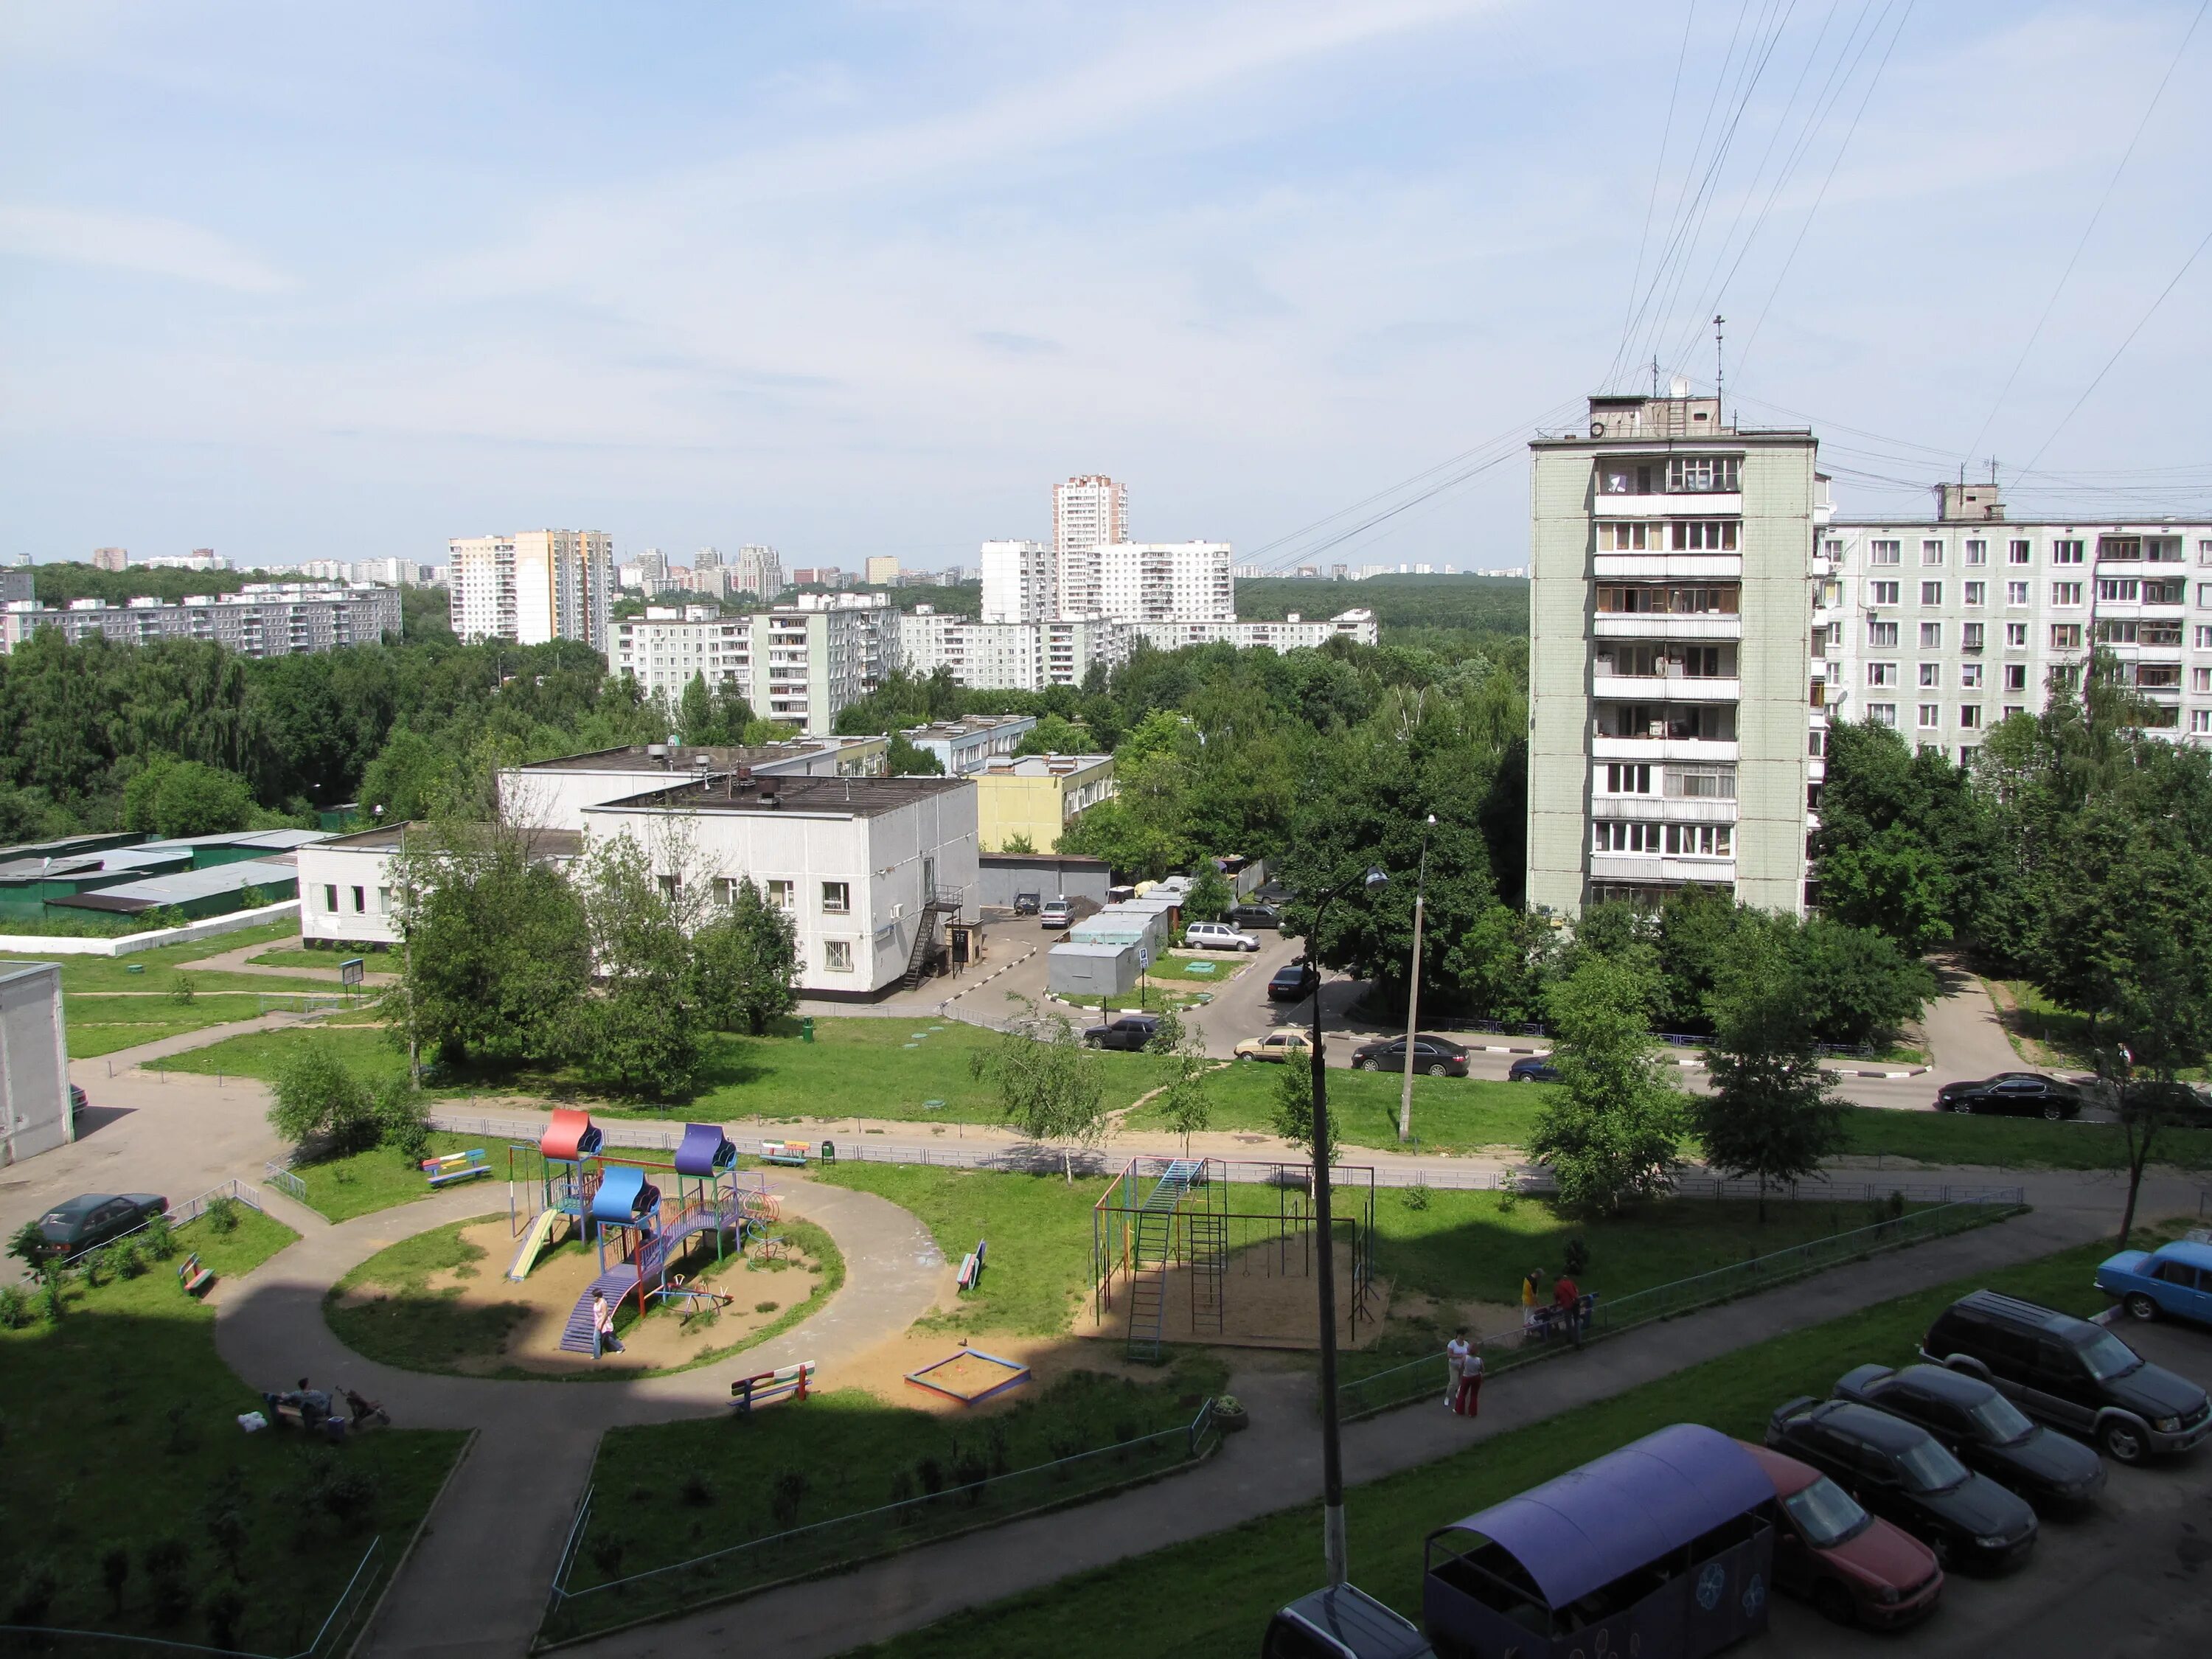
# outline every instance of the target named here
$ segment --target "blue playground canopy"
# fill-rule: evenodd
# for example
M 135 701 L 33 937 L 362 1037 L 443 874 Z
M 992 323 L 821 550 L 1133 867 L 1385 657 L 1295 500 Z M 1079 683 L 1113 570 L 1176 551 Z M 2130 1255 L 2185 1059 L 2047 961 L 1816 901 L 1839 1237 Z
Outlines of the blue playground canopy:
M 1730 1437 L 1704 1425 L 1674 1424 L 1530 1491 L 1457 1522 L 1446 1530 L 1479 1534 L 1504 1549 L 1525 1570 L 1553 1608 L 1562 1608 L 1773 1498 L 1773 1484 L 1757 1462 Z
M 638 1225 L 640 1218 L 655 1210 L 661 1196 L 658 1188 L 646 1182 L 644 1170 L 635 1166 L 611 1164 L 605 1168 L 600 1182 L 591 1198 L 589 1212 L 592 1219 L 627 1225 Z
M 686 1123 L 683 1141 L 676 1151 L 674 1159 L 677 1173 L 688 1176 L 709 1176 L 726 1170 L 733 1166 L 737 1152 L 720 1126 L 694 1122 Z

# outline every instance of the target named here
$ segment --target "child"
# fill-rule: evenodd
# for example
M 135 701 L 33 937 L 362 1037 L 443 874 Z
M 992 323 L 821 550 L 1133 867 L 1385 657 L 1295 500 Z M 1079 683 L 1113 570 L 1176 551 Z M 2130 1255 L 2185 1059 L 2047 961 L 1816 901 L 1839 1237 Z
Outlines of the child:
M 1454 1345 L 1464 1352 L 1465 1357 L 1460 1369 L 1457 1389 L 1452 1405 L 1454 1413 L 1472 1418 L 1479 1414 L 1479 1395 L 1484 1374 L 1484 1363 L 1479 1351 L 1468 1342 L 1467 1331 L 1462 1328 Z
M 594 1287 L 592 1293 L 592 1315 L 595 1328 L 599 1334 L 602 1353 L 609 1352 L 618 1353 L 624 1352 L 623 1345 L 615 1334 L 613 1310 L 605 1301 L 603 1291 Z

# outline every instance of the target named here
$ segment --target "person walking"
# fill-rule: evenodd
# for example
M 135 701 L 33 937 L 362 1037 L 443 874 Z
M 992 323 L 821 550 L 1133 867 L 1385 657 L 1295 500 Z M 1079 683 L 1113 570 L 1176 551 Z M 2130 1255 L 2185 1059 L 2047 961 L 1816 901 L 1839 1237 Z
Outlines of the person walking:
M 614 1310 L 607 1303 L 602 1291 L 595 1287 L 592 1292 L 592 1318 L 599 1337 L 601 1352 L 622 1353 L 625 1348 L 614 1332 Z
M 1581 1293 L 1574 1279 L 1564 1269 L 1553 1286 L 1554 1318 L 1562 1323 L 1577 1347 L 1581 1347 L 1583 1336 L 1580 1320 Z
M 1532 1269 L 1524 1278 L 1522 1285 L 1522 1301 L 1524 1332 L 1531 1329 L 1535 1323 L 1536 1313 L 1541 1299 L 1540 1269 Z
M 1459 1400 L 1464 1368 L 1471 1352 L 1463 1328 L 1448 1344 L 1445 1355 L 1447 1362 L 1447 1383 L 1444 1397 L 1448 1407 L 1455 1413 L 1460 1411 Z
M 1472 1418 L 1479 1414 L 1479 1395 L 1484 1374 L 1484 1362 L 1478 1348 L 1469 1342 L 1468 1331 L 1462 1327 L 1452 1345 L 1462 1356 L 1458 1370 L 1456 1388 L 1452 1405 L 1454 1413 Z

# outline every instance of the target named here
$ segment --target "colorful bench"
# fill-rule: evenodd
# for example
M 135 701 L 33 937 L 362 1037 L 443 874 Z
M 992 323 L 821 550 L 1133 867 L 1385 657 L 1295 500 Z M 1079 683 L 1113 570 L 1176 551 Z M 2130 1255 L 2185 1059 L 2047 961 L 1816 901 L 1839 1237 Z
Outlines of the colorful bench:
M 493 1173 L 483 1150 L 480 1148 L 423 1160 L 421 1164 L 431 1187 L 436 1188 Z
M 811 1143 L 782 1141 L 763 1141 L 760 1159 L 765 1163 L 804 1168 L 811 1155 Z
M 732 1407 L 741 1414 L 749 1415 L 757 1406 L 787 1398 L 805 1401 L 816 1368 L 816 1362 L 807 1361 L 733 1381 L 730 1386 Z
M 963 1291 L 975 1288 L 978 1285 L 984 1265 L 987 1250 L 987 1240 L 979 1239 L 976 1249 L 963 1258 L 957 1275 L 957 1289 Z
M 196 1297 L 203 1295 L 216 1283 L 216 1275 L 202 1265 L 200 1256 L 195 1253 L 187 1256 L 179 1266 L 178 1275 L 180 1286 L 185 1294 Z

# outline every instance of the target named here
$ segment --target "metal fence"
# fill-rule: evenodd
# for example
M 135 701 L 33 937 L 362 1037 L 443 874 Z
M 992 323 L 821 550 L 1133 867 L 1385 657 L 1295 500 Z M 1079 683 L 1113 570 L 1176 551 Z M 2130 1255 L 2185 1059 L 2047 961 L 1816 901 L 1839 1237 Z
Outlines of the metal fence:
M 307 1186 L 303 1179 L 294 1171 L 289 1160 L 273 1160 L 264 1163 L 264 1183 L 303 1205 L 308 1202 Z
M 381 1536 L 372 1539 L 355 1571 L 307 1646 L 292 1654 L 270 1655 L 154 1637 L 46 1626 L 0 1624 L 0 1647 L 14 1650 L 89 1654 L 102 1659 L 127 1659 L 127 1656 L 190 1654 L 219 1656 L 221 1659 L 335 1659 L 348 1653 L 360 1635 L 362 1621 L 374 1606 L 374 1594 L 385 1573 Z
M 211 1201 L 227 1198 L 261 1212 L 264 1208 L 258 1188 L 234 1178 L 167 1209 L 161 1217 L 172 1228 L 179 1227 L 205 1213 Z M 81 1269 L 94 1257 L 113 1246 L 137 1237 L 153 1224 L 151 1218 L 127 1231 L 64 1259 L 59 1265 L 63 1271 Z
M 685 1560 L 621 1576 L 619 1547 L 592 1539 L 595 1488 L 587 1490 L 573 1521 L 556 1572 L 537 1648 L 557 1645 L 705 1606 L 750 1595 L 780 1584 L 844 1569 L 925 1543 L 1090 1498 L 1176 1472 L 1206 1457 L 1219 1443 L 1210 1397 L 1188 1424 L 1032 1467 L 945 1486 L 901 1502 L 778 1531 Z
M 1951 1200 L 1700 1274 L 1615 1298 L 1598 1297 L 1581 1334 L 1584 1342 L 1768 1290 L 1843 1264 L 1983 1224 L 2022 1209 L 2020 1188 L 1989 1188 L 1986 1196 Z M 1442 1393 L 1441 1355 L 1431 1354 L 1340 1384 L 1339 1418 L 1352 1421 Z M 1554 1357 L 1577 1346 L 1565 1332 L 1532 1336 L 1516 1333 L 1486 1340 L 1481 1348 L 1486 1377 Z M 1887 1199 L 1888 1189 L 1869 1188 L 1870 1198 Z

